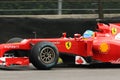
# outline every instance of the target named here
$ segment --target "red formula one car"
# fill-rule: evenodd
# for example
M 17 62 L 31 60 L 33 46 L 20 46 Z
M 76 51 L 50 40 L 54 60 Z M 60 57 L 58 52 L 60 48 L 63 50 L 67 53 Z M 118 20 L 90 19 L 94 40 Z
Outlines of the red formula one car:
M 31 63 L 38 69 L 50 69 L 56 65 L 59 61 L 57 60 L 59 59 L 63 61 L 63 63 L 68 63 L 83 64 L 103 63 L 107 63 L 120 64 L 120 51 L 119 53 L 120 47 L 120 24 L 118 23 L 112 24 L 108 24 L 98 23 L 98 27 L 97 31 L 94 31 L 94 32 L 90 30 L 85 31 L 85 32 L 82 37 L 80 34 L 74 34 L 74 38 L 67 38 L 65 33 L 64 32 L 61 38 L 44 38 L 28 39 L 14 38 L 10 39 L 7 43 L 1 44 L 0 45 L 0 65 L 6 66 L 16 65 L 27 66 Z

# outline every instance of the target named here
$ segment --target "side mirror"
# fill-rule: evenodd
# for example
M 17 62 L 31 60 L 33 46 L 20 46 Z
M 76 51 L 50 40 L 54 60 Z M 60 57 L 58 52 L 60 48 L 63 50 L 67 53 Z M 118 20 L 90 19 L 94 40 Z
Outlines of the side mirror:
M 77 34 L 79 33 L 75 34 L 74 33 L 74 38 L 80 38 L 81 36 L 81 34 Z
M 66 34 L 67 35 L 65 31 L 63 34 L 62 32 L 62 37 L 65 38 L 66 38 Z

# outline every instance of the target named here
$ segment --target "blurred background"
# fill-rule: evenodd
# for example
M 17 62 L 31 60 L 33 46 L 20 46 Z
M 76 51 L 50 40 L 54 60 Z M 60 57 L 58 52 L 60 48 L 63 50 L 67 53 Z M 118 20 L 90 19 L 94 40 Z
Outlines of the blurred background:
M 63 32 L 67 32 L 68 36 L 69 37 L 73 37 L 74 32 L 75 33 L 78 33 L 83 34 L 84 31 L 88 29 L 92 30 L 96 30 L 97 24 L 99 22 L 112 23 L 116 22 L 120 22 L 120 0 L 0 0 L 0 43 L 6 42 L 11 38 L 15 37 L 28 38 L 34 38 L 36 34 L 37 36 L 37 38 L 41 38 L 60 37 L 62 33 Z

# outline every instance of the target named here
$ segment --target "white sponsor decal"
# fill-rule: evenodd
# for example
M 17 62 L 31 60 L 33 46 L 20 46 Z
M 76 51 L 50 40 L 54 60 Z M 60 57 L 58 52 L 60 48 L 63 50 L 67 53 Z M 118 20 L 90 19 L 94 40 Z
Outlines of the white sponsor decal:
M 76 56 L 75 59 L 75 64 L 87 64 L 87 63 L 84 58 L 80 56 Z
M 118 33 L 115 37 L 116 40 L 120 40 L 120 33 Z
M 4 48 L 9 48 L 7 49 L 13 48 L 11 49 L 19 48 L 19 46 L 13 45 L 5 45 Z
M 120 63 L 120 58 L 116 59 L 118 60 L 112 60 L 109 62 L 116 64 Z
M 60 42 L 51 42 L 55 44 L 60 44 Z

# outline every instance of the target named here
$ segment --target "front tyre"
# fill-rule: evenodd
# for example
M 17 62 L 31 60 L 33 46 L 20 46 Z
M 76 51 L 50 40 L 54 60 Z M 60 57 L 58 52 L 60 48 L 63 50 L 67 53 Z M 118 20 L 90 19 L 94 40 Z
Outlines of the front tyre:
M 35 44 L 31 50 L 30 56 L 30 60 L 33 65 L 38 69 L 45 69 L 43 70 L 47 69 L 50 69 L 56 65 L 58 61 L 59 55 L 58 51 L 56 47 L 53 43 L 49 42 L 40 42 L 36 44 L 36 46 Z

